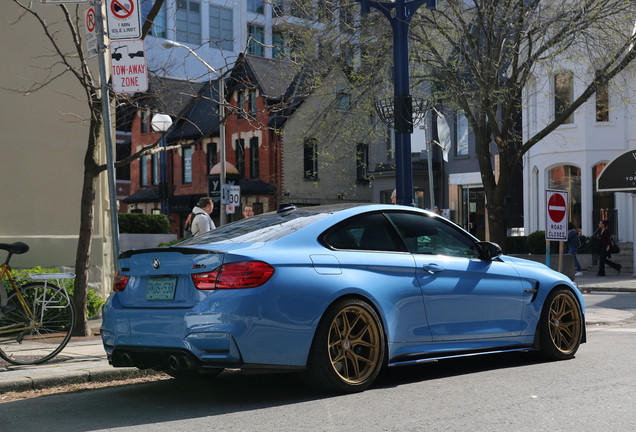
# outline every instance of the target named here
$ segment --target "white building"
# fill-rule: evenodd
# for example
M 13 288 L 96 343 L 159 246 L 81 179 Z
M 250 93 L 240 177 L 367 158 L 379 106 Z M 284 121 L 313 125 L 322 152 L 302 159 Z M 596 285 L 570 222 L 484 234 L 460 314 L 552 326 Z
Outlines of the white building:
M 628 150 L 636 148 L 636 140 L 634 72 L 633 66 L 616 77 L 606 86 L 602 87 L 563 124 L 533 147 L 524 157 L 524 195 L 525 231 L 526 235 L 538 230 L 545 230 L 546 220 L 546 189 L 569 190 L 569 220 L 582 229 L 582 234 L 588 236 L 594 233 L 600 219 L 610 219 L 615 237 L 622 241 L 632 242 L 634 238 L 633 221 L 635 217 L 632 194 L 620 192 L 596 192 L 596 180 L 605 166 L 615 158 Z M 534 78 L 524 90 L 523 129 L 523 142 L 527 140 L 551 121 L 560 108 L 569 104 L 593 81 L 597 72 L 590 63 L 575 62 L 556 62 L 548 68 L 538 70 Z

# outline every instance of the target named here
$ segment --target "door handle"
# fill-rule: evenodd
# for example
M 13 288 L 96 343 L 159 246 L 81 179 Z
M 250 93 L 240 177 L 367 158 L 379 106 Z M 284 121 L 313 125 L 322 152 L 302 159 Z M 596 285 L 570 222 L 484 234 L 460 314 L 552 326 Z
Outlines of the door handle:
M 432 263 L 431 264 L 425 265 L 423 267 L 424 271 L 428 272 L 429 274 L 433 274 L 438 273 L 444 271 L 444 268 L 443 268 L 436 264 Z

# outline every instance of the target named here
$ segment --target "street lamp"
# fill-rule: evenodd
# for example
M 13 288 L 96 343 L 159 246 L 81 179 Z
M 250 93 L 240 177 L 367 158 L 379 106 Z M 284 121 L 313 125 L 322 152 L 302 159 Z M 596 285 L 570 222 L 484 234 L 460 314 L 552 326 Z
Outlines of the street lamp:
M 172 124 L 172 120 L 169 115 L 161 114 L 155 114 L 151 121 L 151 126 L 153 131 L 162 133 L 163 135 L 161 143 L 162 150 L 160 153 L 160 187 L 161 213 L 169 217 L 168 184 L 166 145 L 166 139 L 165 132 L 168 131 Z
M 428 9 L 436 9 L 437 0 L 401 0 L 387 1 L 355 0 L 361 3 L 361 14 L 369 14 L 371 6 L 380 11 L 390 23 L 393 31 L 394 91 L 394 120 L 393 124 L 396 150 L 396 186 L 397 204 L 413 206 L 413 189 L 411 151 L 411 134 L 413 130 L 413 111 L 412 98 L 409 91 L 408 29 L 412 18 L 419 7 L 425 4 Z
M 209 71 L 216 75 L 219 82 L 219 125 L 220 157 L 221 161 L 220 168 L 220 176 L 221 196 L 222 198 L 223 185 L 225 185 L 226 179 L 226 159 L 225 136 L 225 86 L 221 76 L 218 71 L 199 56 L 196 52 L 186 45 L 170 40 L 165 40 L 162 45 L 167 49 L 176 47 L 185 49 L 201 62 Z M 220 221 L 219 225 L 225 224 L 226 218 L 226 207 L 221 203 L 220 208 Z

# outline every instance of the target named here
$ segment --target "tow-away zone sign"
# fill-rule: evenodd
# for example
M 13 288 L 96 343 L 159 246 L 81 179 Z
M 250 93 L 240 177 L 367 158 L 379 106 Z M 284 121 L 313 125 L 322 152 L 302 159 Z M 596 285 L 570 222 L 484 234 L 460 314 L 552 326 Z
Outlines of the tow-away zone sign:
M 148 77 L 145 53 L 144 41 L 140 39 L 138 40 L 127 40 L 111 41 L 110 47 L 112 82 L 113 90 L 118 93 L 128 93 L 145 92 L 148 88 Z

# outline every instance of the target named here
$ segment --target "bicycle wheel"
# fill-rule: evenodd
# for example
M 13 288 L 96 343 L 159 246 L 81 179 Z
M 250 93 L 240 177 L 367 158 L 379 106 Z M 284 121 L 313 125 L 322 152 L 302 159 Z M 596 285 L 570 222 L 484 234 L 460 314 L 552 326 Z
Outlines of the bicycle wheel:
M 0 318 L 0 357 L 10 363 L 18 365 L 25 365 L 42 363 L 54 357 L 65 347 L 70 338 L 75 319 L 75 314 L 72 302 L 65 291 L 54 285 L 47 283 L 36 282 L 23 285 L 21 289 L 22 296 L 33 314 L 35 321 L 27 313 L 20 302 L 17 293 L 13 292 L 8 299 L 8 304 L 14 304 L 15 308 Z

